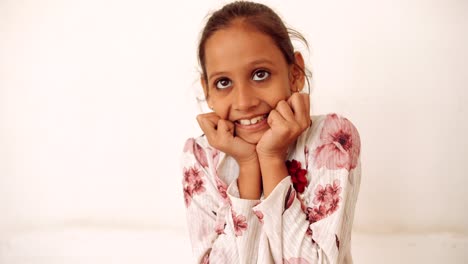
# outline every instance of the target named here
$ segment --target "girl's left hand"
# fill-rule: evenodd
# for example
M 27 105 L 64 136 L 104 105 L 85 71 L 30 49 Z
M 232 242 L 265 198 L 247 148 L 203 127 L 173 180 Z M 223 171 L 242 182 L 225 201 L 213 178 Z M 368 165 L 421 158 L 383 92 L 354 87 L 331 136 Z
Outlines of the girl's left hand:
M 298 93 L 293 93 L 286 101 L 282 100 L 277 104 L 276 108 L 271 111 L 268 117 L 268 122 L 270 129 L 266 131 L 259 141 L 256 147 L 257 155 L 261 158 L 278 158 L 282 160 L 286 159 L 287 152 L 289 145 L 295 141 L 303 131 L 307 129 L 311 125 L 310 112 L 310 103 L 308 94 Z

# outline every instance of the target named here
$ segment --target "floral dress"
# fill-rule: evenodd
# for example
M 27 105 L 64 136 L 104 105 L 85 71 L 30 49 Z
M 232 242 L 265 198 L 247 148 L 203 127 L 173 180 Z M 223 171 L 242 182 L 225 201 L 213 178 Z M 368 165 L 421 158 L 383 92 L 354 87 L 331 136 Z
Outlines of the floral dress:
M 295 143 L 289 147 L 286 163 L 289 175 L 278 184 L 268 197 L 257 200 L 240 199 L 237 183 L 239 168 L 235 160 L 230 156 L 211 147 L 204 136 L 187 139 L 182 156 L 183 178 L 183 188 L 189 232 L 196 263 L 287 263 L 291 264 L 334 263 L 352 263 L 351 250 L 351 232 L 361 176 L 360 157 L 360 139 L 357 129 L 348 119 L 336 114 L 312 116 L 312 125 L 299 136 Z

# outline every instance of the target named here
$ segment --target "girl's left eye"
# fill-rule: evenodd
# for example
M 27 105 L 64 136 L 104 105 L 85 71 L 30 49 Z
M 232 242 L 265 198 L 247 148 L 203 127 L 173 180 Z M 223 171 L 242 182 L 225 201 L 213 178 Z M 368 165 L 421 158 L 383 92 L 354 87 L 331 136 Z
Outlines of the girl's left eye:
M 260 81 L 264 80 L 270 76 L 270 73 L 264 70 L 260 70 L 256 71 L 253 75 L 253 79 L 256 81 Z

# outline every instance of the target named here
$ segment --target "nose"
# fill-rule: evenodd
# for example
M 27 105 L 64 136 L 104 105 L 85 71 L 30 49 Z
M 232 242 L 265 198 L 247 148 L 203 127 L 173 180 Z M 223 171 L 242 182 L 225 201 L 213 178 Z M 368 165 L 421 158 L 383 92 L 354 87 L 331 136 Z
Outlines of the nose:
M 260 101 L 257 94 L 255 92 L 254 87 L 253 87 L 246 83 L 242 83 L 234 87 L 234 99 L 233 106 L 236 110 L 245 111 L 250 110 L 255 107 L 259 105 Z

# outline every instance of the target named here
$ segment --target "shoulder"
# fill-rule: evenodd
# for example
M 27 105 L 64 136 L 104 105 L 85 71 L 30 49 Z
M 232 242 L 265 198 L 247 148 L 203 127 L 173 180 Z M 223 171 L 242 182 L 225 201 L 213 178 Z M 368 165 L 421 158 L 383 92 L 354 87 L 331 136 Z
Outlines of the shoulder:
M 209 144 L 208 143 L 205 135 L 200 135 L 202 136 L 194 137 L 193 137 L 186 139 L 183 150 L 184 154 L 186 152 L 193 153 L 195 149 L 196 148 L 200 148 L 205 149 L 209 148 Z
M 347 118 L 339 114 L 335 113 L 327 113 L 329 114 L 321 115 L 311 116 L 312 124 L 310 131 L 307 132 L 311 133 L 316 132 L 320 132 L 324 137 L 328 136 L 329 137 L 341 135 L 342 136 L 351 136 L 359 138 L 359 134 L 357 129 L 355 125 Z
M 352 136 L 355 140 L 359 140 L 359 133 L 355 125 L 347 118 L 339 114 L 335 113 L 330 113 L 322 115 L 311 115 L 312 125 L 304 132 L 302 136 L 308 138 L 309 140 L 315 137 L 317 137 L 323 140 L 328 140 L 337 139 L 341 136 L 342 137 Z
M 301 143 L 305 145 L 308 153 L 310 149 L 311 158 L 314 158 L 315 165 L 319 167 L 325 167 L 328 169 L 336 169 L 340 168 L 353 169 L 357 164 L 360 155 L 361 143 L 359 133 L 356 127 L 348 118 L 336 113 L 331 113 L 324 115 L 311 116 L 312 122 L 311 126 L 302 136 Z
M 202 167 L 207 168 L 212 167 L 212 168 L 216 167 L 219 161 L 220 156 L 220 151 L 210 146 L 205 135 L 200 136 L 195 138 L 188 138 L 185 142 L 182 155 L 184 163 L 191 162 L 196 163 Z

